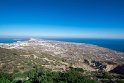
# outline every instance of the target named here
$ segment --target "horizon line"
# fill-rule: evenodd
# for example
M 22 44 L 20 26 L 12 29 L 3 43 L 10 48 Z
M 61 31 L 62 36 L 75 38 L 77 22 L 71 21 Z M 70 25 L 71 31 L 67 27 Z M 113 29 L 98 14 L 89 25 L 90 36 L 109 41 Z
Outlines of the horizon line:
M 78 37 L 74 36 L 73 37 L 71 36 L 10 36 L 4 35 L 0 35 L 0 38 L 82 38 L 95 39 L 124 39 L 124 38 L 119 38 L 105 37 L 80 37 L 76 36 Z

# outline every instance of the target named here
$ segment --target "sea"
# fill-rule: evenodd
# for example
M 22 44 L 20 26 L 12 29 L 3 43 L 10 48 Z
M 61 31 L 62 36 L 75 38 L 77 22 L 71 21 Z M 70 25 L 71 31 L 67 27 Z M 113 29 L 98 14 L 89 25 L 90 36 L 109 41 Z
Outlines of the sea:
M 40 38 L 42 39 L 49 40 L 62 41 L 67 42 L 82 43 L 91 44 L 106 48 L 107 48 L 121 52 L 124 52 L 124 39 L 104 39 L 90 38 Z M 0 43 L 13 43 L 19 41 L 25 41 L 31 39 L 29 38 L 0 38 Z

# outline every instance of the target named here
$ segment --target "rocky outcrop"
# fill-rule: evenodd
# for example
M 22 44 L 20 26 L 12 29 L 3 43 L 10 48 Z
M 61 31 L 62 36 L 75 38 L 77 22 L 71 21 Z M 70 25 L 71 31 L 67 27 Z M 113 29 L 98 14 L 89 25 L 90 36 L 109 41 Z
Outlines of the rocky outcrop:
M 120 74 L 123 74 L 124 76 L 124 64 L 120 65 L 119 65 L 109 72 Z

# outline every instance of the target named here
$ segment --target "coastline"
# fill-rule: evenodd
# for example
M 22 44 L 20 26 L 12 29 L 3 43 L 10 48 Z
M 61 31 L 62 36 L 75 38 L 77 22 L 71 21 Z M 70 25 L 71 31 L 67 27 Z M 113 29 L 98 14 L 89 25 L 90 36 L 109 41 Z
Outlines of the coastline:
M 55 41 L 66 42 L 75 43 L 86 44 L 93 45 L 101 47 L 106 48 L 120 52 L 124 52 L 124 42 L 123 44 L 124 40 L 124 39 L 96 39 L 82 38 L 37 38 L 39 39 L 48 40 Z M 15 38 L 0 38 L 0 43 L 11 43 L 19 41 L 26 41 L 30 39 L 31 38 L 16 38 L 16 41 Z

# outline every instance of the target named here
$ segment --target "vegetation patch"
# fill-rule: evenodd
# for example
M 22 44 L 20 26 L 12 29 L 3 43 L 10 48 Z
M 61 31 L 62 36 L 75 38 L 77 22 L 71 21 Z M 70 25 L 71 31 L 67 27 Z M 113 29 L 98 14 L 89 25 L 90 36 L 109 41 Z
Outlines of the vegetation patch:
M 42 68 L 35 67 L 31 70 L 26 72 L 16 72 L 12 74 L 5 73 L 1 73 L 0 76 L 0 83 L 97 83 L 93 80 L 89 78 L 91 77 L 87 76 L 84 76 L 83 73 L 84 72 L 83 69 L 79 68 L 74 68 L 70 67 L 70 69 L 66 71 L 62 72 L 53 72 L 49 70 Z

